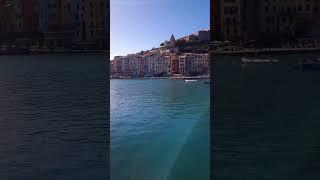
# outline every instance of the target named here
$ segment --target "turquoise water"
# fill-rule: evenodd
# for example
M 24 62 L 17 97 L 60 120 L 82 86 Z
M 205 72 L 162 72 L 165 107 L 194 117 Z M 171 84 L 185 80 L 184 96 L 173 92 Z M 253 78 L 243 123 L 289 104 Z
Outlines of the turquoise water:
M 209 109 L 210 107 L 210 87 L 200 82 L 185 83 L 184 81 L 176 80 L 111 80 L 110 96 L 111 104 L 111 165 L 111 180 L 178 180 L 199 179 L 204 180 L 209 179 L 210 145 Z

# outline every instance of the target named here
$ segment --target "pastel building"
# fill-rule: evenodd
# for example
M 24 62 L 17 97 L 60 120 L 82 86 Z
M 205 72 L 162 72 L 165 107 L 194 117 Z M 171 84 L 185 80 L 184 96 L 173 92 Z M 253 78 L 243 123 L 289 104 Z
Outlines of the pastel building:
M 162 74 L 166 73 L 166 59 L 161 57 L 157 58 L 154 62 L 154 74 L 157 75 L 164 75 Z
M 175 74 L 179 74 L 179 59 L 178 55 L 174 54 L 171 54 L 169 57 L 170 60 L 168 64 L 168 75 L 170 76 L 174 76 Z
M 137 56 L 136 59 L 136 75 L 139 77 L 141 77 L 145 75 L 147 70 L 146 64 L 146 60 L 144 56 Z
M 113 73 L 118 76 L 120 76 L 122 73 L 122 60 L 123 56 L 118 56 L 114 57 L 114 60 L 113 60 L 111 65 L 113 66 L 112 69 L 113 69 Z
M 210 72 L 210 57 L 208 53 L 204 54 L 195 54 L 195 58 L 194 62 L 195 62 L 194 66 L 195 66 L 194 70 L 200 74 L 209 74 Z
M 193 73 L 194 69 L 194 64 L 195 54 L 193 53 L 186 53 L 183 55 L 179 56 L 179 70 L 182 75 L 189 75 Z

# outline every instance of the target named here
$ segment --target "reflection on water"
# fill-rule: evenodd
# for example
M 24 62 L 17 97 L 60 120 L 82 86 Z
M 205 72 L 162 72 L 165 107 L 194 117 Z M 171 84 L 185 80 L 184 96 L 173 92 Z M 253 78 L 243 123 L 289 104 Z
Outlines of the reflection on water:
M 320 120 L 320 71 L 298 71 L 293 67 L 302 59 L 320 57 L 320 55 L 314 54 L 312 55 L 293 55 L 273 57 L 281 61 L 277 63 L 257 63 L 244 66 L 238 63 L 240 57 L 216 57 L 214 67 L 214 104 L 213 135 L 213 153 L 212 160 L 213 176 L 215 180 L 236 180 L 279 179 L 283 180 L 302 179 L 317 179 L 320 175 L 320 141 Z

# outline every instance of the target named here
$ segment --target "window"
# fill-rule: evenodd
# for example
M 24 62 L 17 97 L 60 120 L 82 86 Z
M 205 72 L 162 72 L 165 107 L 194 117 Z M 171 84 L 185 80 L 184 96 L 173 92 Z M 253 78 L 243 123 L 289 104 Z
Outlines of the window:
M 284 23 L 288 20 L 284 17 L 282 19 L 283 24 Z
M 242 18 L 244 20 L 246 20 L 246 15 L 243 15 Z
M 234 34 L 237 34 L 238 32 L 236 28 L 234 30 Z
M 307 4 L 306 7 L 306 11 L 310 11 L 310 4 Z
M 293 22 L 293 18 L 294 17 L 290 16 L 289 21 L 290 24 L 294 23 Z
M 266 23 L 270 23 L 271 21 L 271 17 L 266 17 L 265 20 Z
M 71 4 L 69 3 L 68 2 L 67 7 L 68 12 L 71 12 Z
M 224 8 L 224 13 L 225 15 L 229 14 L 229 8 L 227 7 Z
M 226 18 L 227 25 L 228 24 L 230 23 L 230 18 Z
M 270 31 L 270 29 L 268 28 L 266 28 L 266 32 L 269 33 Z

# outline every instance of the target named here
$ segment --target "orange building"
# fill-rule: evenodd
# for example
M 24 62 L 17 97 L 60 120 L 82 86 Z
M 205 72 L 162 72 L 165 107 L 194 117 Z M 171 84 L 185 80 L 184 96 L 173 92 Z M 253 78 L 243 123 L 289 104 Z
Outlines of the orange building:
M 174 54 L 173 53 L 170 57 L 169 71 L 168 74 L 169 76 L 173 76 L 175 74 L 179 74 L 179 59 L 178 55 Z

